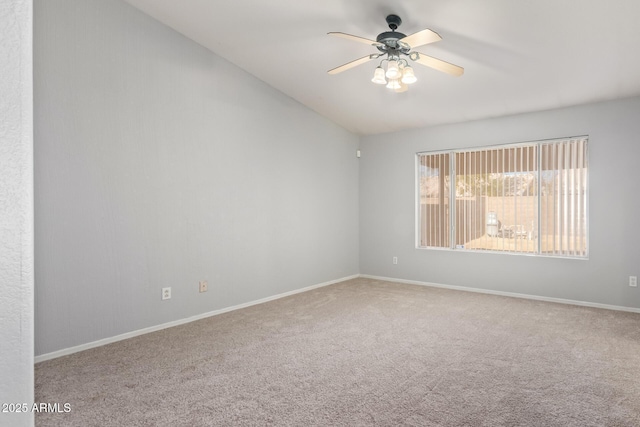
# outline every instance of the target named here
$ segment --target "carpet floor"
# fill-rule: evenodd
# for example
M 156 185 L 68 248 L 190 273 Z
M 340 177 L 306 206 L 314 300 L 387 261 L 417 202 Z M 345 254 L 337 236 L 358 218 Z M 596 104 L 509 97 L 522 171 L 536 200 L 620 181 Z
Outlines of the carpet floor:
M 640 426 L 640 314 L 409 285 L 359 278 L 37 364 L 35 368 L 35 401 L 70 403 L 71 413 L 36 413 L 36 426 L 405 426 Z

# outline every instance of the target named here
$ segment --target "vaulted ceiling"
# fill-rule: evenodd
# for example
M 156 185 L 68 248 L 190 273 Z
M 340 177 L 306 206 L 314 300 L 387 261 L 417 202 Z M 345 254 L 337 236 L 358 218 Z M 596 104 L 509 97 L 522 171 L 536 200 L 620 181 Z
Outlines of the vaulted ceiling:
M 547 0 L 525 1 L 501 0 L 239 0 L 227 1 L 205 0 L 125 0 L 136 7 L 315 111 L 356 134 L 364 135 L 548 109 L 597 101 L 640 95 L 640 2 L 636 0 Z M 372 61 L 336 75 L 327 75 L 327 70 L 377 51 L 374 47 L 327 35 L 330 31 L 339 31 L 373 39 L 388 28 L 384 18 L 393 12 L 404 20 L 399 30 L 408 35 L 428 27 L 440 34 L 443 40 L 418 49 L 426 54 L 465 67 L 464 76 L 456 77 L 416 64 L 414 68 L 418 81 L 404 93 L 395 93 L 370 81 L 378 61 Z

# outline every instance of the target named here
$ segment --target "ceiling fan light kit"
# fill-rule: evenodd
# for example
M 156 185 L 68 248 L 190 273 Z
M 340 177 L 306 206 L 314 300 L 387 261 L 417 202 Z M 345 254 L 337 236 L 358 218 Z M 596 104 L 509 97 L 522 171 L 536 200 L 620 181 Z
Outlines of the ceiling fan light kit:
M 339 32 L 331 32 L 327 34 L 375 46 L 381 52 L 366 56 L 342 65 L 328 71 L 329 74 L 337 74 L 374 59 L 383 58 L 375 70 L 371 81 L 376 84 L 383 85 L 397 92 L 405 92 L 410 84 L 415 83 L 417 79 L 413 70 L 406 58 L 412 61 L 458 77 L 463 74 L 464 68 L 412 50 L 412 48 L 439 41 L 441 37 L 435 32 L 429 29 L 422 30 L 409 36 L 396 31 L 402 22 L 398 15 L 388 15 L 386 20 L 391 30 L 378 35 L 375 41 L 361 37 Z M 386 61 L 386 71 L 382 66 Z
M 405 59 L 395 60 L 389 60 L 388 62 L 386 71 L 382 66 L 382 62 L 387 61 L 385 58 L 374 71 L 374 75 L 371 81 L 374 83 L 382 85 L 386 85 L 387 88 L 392 89 L 396 92 L 404 92 L 408 89 L 408 85 L 416 82 L 417 79 L 412 68 Z

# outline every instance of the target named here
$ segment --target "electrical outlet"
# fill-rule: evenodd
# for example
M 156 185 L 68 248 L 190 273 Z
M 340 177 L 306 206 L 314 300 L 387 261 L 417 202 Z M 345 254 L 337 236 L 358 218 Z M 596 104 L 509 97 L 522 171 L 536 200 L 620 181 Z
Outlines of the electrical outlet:
M 394 265 L 397 265 L 398 263 L 398 259 L 397 257 L 393 257 L 392 261 Z
M 164 287 L 166 288 L 162 288 L 162 300 L 166 300 L 171 298 L 171 287 Z
M 207 292 L 208 290 L 208 282 L 206 281 L 200 281 L 199 284 L 199 291 L 200 293 Z
M 637 287 L 637 276 L 629 276 L 629 286 L 632 287 Z

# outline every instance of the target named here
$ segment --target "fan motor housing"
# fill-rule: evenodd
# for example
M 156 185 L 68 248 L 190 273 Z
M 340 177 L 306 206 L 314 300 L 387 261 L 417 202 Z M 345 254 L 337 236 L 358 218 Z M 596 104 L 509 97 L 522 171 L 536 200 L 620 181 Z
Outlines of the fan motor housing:
M 386 21 L 388 24 L 391 31 L 384 32 L 378 35 L 376 41 L 383 44 L 385 46 L 376 46 L 381 52 L 398 51 L 404 53 L 408 52 L 407 46 L 398 43 L 399 40 L 405 38 L 405 34 L 395 31 L 401 25 L 402 21 L 399 16 L 392 14 L 386 17 Z
M 394 44 L 399 40 L 405 37 L 406 37 L 406 35 L 402 33 L 394 31 L 387 31 L 389 32 L 384 32 L 378 35 L 376 41 L 380 43 L 389 44 Z
M 397 42 L 407 36 L 402 33 L 394 31 L 390 31 L 388 32 L 384 32 L 378 35 L 376 41 L 383 44 L 385 46 L 375 46 L 382 52 L 386 52 L 396 50 L 405 53 L 410 50 L 407 46 Z

